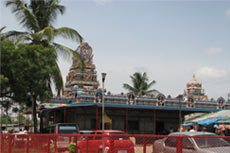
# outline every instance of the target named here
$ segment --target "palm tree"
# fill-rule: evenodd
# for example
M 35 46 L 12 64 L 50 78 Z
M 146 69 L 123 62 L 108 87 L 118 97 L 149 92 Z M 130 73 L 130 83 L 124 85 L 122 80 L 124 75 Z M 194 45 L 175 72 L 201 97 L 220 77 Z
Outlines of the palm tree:
M 132 82 L 132 86 L 128 84 L 123 84 L 123 87 L 126 89 L 130 91 L 128 92 L 133 92 L 134 94 L 138 96 L 139 95 L 143 96 L 144 95 L 152 95 L 150 94 L 156 90 L 149 90 L 152 86 L 152 85 L 156 83 L 156 81 L 154 80 L 149 83 L 148 82 L 149 80 L 146 73 L 144 71 L 143 76 L 141 73 L 137 72 L 135 73 L 131 76 L 130 77 Z
M 51 25 L 56 20 L 58 14 L 63 14 L 65 10 L 65 7 L 59 4 L 61 2 L 58 0 L 32 0 L 28 1 L 16 0 L 7 0 L 6 6 L 12 8 L 12 12 L 16 15 L 19 20 L 20 24 L 28 30 L 26 31 L 10 31 L 4 34 L 8 39 L 14 39 L 19 40 L 33 44 L 37 44 L 41 45 L 45 47 L 49 47 L 51 46 L 55 48 L 55 52 L 56 60 L 57 61 L 57 52 L 59 52 L 70 55 L 70 52 L 74 57 L 74 59 L 78 59 L 82 65 L 83 68 L 84 64 L 79 54 L 71 49 L 63 45 L 54 42 L 54 38 L 60 36 L 64 38 L 73 40 L 81 43 L 83 40 L 82 36 L 75 30 L 67 27 L 55 28 Z M 61 72 L 58 66 L 57 62 L 55 66 L 57 70 L 50 75 L 50 79 L 54 81 L 58 96 L 60 93 L 63 88 L 63 82 Z M 34 128 L 37 120 L 36 117 L 36 101 L 32 103 L 33 109 L 33 114 Z M 51 85 L 51 81 L 47 80 L 51 92 L 52 94 Z
M 71 49 L 63 45 L 55 43 L 53 40 L 59 36 L 76 41 L 81 43 L 83 40 L 82 36 L 75 30 L 67 27 L 63 27 L 55 29 L 52 25 L 56 18 L 59 13 L 63 14 L 65 10 L 65 6 L 59 5 L 59 0 L 30 0 L 27 4 L 21 0 L 8 0 L 6 3 L 7 8 L 9 5 L 12 9 L 12 12 L 16 15 L 20 22 L 24 27 L 29 30 L 25 32 L 19 31 L 10 31 L 4 34 L 7 38 L 16 39 L 20 39 L 21 41 L 28 42 L 32 44 L 39 44 L 45 47 L 49 47 L 50 45 L 56 48 L 56 52 L 60 52 L 66 54 L 73 53 L 75 59 L 81 60 L 82 67 L 84 64 L 79 54 Z M 63 87 L 63 82 L 61 73 L 59 67 L 56 73 L 51 76 L 55 84 L 56 89 L 59 95 Z M 58 67 L 58 64 L 55 65 Z
M 0 29 L 0 41 L 4 40 L 4 36 L 2 32 L 6 27 L 5 26 L 1 28 Z

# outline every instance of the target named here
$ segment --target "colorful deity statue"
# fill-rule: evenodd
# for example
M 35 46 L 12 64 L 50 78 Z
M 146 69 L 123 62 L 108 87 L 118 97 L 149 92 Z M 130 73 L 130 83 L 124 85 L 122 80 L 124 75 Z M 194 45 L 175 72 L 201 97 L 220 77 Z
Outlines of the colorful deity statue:
M 219 97 L 217 100 L 217 109 L 225 109 L 225 99 L 223 97 Z
M 165 106 L 165 99 L 166 99 L 165 95 L 161 94 L 160 93 L 157 97 L 157 101 L 156 106 Z
M 77 49 L 76 51 L 78 52 L 86 65 L 91 65 L 89 64 L 93 65 L 93 55 L 94 57 L 92 49 L 88 44 L 89 43 L 83 42 Z

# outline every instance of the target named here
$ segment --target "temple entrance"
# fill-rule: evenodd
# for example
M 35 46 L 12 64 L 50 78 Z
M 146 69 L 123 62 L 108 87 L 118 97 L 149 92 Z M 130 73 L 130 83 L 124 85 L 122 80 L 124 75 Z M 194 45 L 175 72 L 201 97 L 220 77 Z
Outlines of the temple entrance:
M 112 119 L 108 116 L 105 114 L 104 115 L 104 129 L 107 130 L 112 130 Z M 100 121 L 100 129 L 102 129 L 102 121 Z
M 164 134 L 164 131 L 165 127 L 164 122 L 160 121 L 157 121 L 156 124 L 156 134 Z
M 138 120 L 134 120 L 132 121 L 128 121 L 128 130 L 130 134 L 135 134 L 138 130 L 139 132 L 139 121 Z

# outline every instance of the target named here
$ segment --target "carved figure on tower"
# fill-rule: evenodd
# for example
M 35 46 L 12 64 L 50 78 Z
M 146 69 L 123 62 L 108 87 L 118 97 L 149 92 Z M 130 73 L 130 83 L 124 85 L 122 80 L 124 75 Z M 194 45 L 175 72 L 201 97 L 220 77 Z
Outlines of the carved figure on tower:
M 83 43 L 82 42 L 78 48 L 77 48 L 76 52 L 78 52 L 86 65 L 93 65 L 93 55 L 94 57 L 92 49 L 88 44 L 89 43 L 83 42 Z

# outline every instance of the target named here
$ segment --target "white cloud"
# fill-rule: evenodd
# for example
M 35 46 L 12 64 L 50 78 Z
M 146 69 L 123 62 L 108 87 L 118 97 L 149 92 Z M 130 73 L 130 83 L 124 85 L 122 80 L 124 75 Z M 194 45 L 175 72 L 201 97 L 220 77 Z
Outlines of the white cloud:
M 226 11 L 225 16 L 226 14 L 226 17 L 230 18 L 230 9 L 229 7 Z
M 223 52 L 223 48 L 209 48 L 203 52 L 207 53 L 205 54 L 211 54 L 209 55 L 218 54 L 222 52 Z
M 94 2 L 96 2 L 98 4 L 104 4 L 110 2 L 112 2 L 112 0 L 94 0 Z
M 195 73 L 197 76 L 198 77 L 204 81 L 208 82 L 211 81 L 219 81 L 224 80 L 229 77 L 229 72 L 225 71 L 227 70 L 222 70 L 209 67 L 203 67 L 199 68 L 199 69 L 195 71 Z

